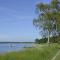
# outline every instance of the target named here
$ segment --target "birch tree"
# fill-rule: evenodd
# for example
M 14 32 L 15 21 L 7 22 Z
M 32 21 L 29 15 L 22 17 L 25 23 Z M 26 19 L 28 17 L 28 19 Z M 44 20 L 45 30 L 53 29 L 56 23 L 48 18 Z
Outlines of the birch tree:
M 37 11 L 38 9 L 38 17 L 33 20 L 33 24 L 40 29 L 42 28 L 42 29 L 47 31 L 48 33 L 48 39 L 47 43 L 49 43 L 50 37 L 50 35 L 51 31 L 55 29 L 57 32 L 60 28 L 60 4 L 59 0 L 53 0 L 49 3 L 51 4 L 38 3 L 36 6 Z

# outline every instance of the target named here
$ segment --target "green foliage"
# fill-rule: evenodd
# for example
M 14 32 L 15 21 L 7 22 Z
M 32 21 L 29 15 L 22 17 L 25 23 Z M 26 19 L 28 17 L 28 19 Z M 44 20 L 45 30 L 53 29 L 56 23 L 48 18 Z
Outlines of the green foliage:
M 42 43 L 46 43 L 47 42 L 47 38 L 44 38 L 40 39 L 35 39 L 35 43 L 39 44 Z
M 59 7 L 60 4 L 58 0 L 52 0 L 50 4 L 46 4 L 40 3 L 36 5 L 36 7 L 40 13 L 39 14 L 36 20 L 35 18 L 33 21 L 33 23 L 36 23 L 33 25 L 37 25 L 38 27 L 42 26 L 42 28 L 46 28 L 50 30 L 52 29 L 52 26 L 55 21 L 55 24 L 60 25 L 60 5 Z M 51 22 L 52 22 L 52 23 L 51 24 Z M 59 28 L 60 28 L 60 27 L 59 26 Z
M 60 36 L 52 36 L 54 37 L 50 37 L 50 43 L 60 43 Z M 40 39 L 35 39 L 35 43 L 39 44 L 44 43 L 48 42 L 47 41 L 47 38 L 44 38 Z
M 37 18 L 33 20 L 34 27 L 35 26 L 39 28 L 39 29 L 43 28 L 41 29 L 48 31 L 48 42 L 49 40 L 49 39 L 51 32 L 55 30 L 56 32 L 60 31 L 60 1 L 58 0 L 53 0 L 49 3 L 51 4 L 47 4 L 41 3 L 37 4 L 36 7 L 37 8 L 39 13 Z M 53 35 L 53 34 L 52 33 L 52 35 Z

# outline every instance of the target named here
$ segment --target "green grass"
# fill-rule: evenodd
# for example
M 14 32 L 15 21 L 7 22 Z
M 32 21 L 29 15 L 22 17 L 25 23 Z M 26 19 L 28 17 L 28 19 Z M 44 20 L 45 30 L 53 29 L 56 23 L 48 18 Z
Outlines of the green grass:
M 43 44 L 39 45 L 35 45 L 37 46 L 33 48 L 27 48 L 23 51 L 14 52 L 8 53 L 1 55 L 0 56 L 0 60 L 51 60 L 51 59 L 56 53 L 59 49 L 60 45 L 58 44 L 50 44 L 49 46 L 46 44 L 41 45 Z
M 60 53 L 56 58 L 55 60 L 60 60 Z
M 56 58 L 55 60 L 60 60 L 60 53 Z

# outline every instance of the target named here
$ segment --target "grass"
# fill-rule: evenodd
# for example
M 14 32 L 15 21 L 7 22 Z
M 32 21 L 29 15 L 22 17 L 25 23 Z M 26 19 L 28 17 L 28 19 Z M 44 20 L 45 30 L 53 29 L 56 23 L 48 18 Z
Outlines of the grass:
M 14 52 L 8 53 L 1 55 L 0 56 L 0 60 L 51 60 L 51 58 L 55 55 L 58 50 L 59 50 L 60 46 L 59 44 L 50 44 L 49 46 L 46 44 L 45 44 L 41 45 L 43 44 L 39 45 L 37 43 L 36 47 L 32 48 L 27 48 L 23 51 Z
M 56 58 L 55 60 L 60 60 L 60 53 Z

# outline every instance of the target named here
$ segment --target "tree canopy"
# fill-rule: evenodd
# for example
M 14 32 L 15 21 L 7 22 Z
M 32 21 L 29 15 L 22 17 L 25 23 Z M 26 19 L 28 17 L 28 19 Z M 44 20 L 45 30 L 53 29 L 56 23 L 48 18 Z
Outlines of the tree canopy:
M 41 27 L 43 30 L 47 30 L 48 34 L 48 44 L 49 42 L 50 33 L 53 31 L 57 31 L 56 32 L 60 30 L 60 1 L 58 0 L 53 0 L 48 4 L 42 3 L 38 3 L 36 6 L 36 10 L 37 8 L 39 15 L 38 13 L 38 17 L 33 20 L 33 24 L 40 29 Z

